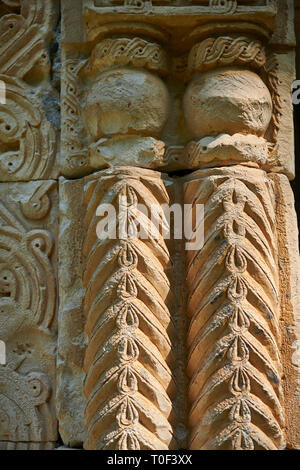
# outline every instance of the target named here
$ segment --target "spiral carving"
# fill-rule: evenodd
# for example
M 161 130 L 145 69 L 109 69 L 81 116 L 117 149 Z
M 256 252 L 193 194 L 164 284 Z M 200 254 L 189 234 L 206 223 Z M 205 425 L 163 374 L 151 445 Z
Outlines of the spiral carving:
M 54 160 L 56 145 L 56 136 L 54 128 L 45 118 L 44 114 L 35 100 L 27 97 L 27 89 L 22 81 L 5 75 L 0 75 L 0 79 L 6 84 L 6 104 L 0 104 L 0 169 L 7 178 L 29 178 L 33 179 L 42 178 L 46 178 L 50 174 Z

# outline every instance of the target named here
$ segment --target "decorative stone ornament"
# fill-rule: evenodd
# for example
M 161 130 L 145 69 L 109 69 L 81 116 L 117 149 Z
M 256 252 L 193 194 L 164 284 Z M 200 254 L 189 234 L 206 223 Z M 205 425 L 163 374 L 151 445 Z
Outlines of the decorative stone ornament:
M 272 117 L 272 102 L 270 92 L 259 76 L 250 71 L 237 67 L 231 68 L 223 67 L 213 71 L 203 73 L 189 84 L 184 97 L 184 105 L 185 115 L 189 129 L 194 137 L 200 138 L 208 136 L 215 136 L 221 134 L 250 134 L 260 137 L 264 136 Z
M 291 88 L 295 76 L 293 2 L 289 0 L 71 0 L 55 1 L 3 0 L 0 8 L 0 449 L 167 450 L 279 450 L 300 448 L 299 375 L 299 332 L 300 278 L 297 222 L 289 179 L 295 177 Z
M 87 93 L 87 97 L 85 109 L 85 120 L 91 137 L 96 140 L 104 136 L 133 135 L 159 136 L 161 133 L 167 121 L 169 100 L 166 88 L 161 80 L 150 73 L 132 68 L 119 67 L 104 71 L 99 75 Z

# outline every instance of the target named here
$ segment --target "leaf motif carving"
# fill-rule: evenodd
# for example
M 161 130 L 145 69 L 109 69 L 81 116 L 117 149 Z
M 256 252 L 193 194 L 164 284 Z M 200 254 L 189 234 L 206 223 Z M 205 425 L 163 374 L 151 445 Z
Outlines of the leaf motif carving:
M 84 365 L 86 376 L 84 388 L 87 401 L 86 410 L 87 438 L 85 444 L 85 449 L 168 449 L 176 446 L 172 428 L 173 416 L 172 396 L 174 398 L 175 384 L 171 369 L 174 364 L 171 339 L 176 334 L 169 310 L 171 294 L 170 284 L 165 272 L 170 261 L 168 251 L 163 238 L 139 239 L 135 237 L 100 240 L 96 235 L 96 209 L 100 203 L 112 203 L 118 211 L 121 196 L 126 196 L 129 208 L 122 221 L 130 219 L 137 203 L 160 205 L 167 200 L 167 195 L 158 174 L 142 170 L 120 169 L 110 171 L 102 178 L 86 185 L 85 194 L 87 209 L 85 222 L 87 230 L 85 244 L 86 266 L 84 280 L 86 291 L 85 301 L 86 329 L 88 340 Z M 152 221 L 143 214 L 142 223 L 151 228 Z M 121 223 L 118 217 L 116 223 Z
M 261 171 L 248 169 L 247 175 L 237 168 L 223 169 L 198 172 L 185 186 L 185 203 L 205 204 L 205 236 L 203 248 L 198 252 L 188 252 L 188 269 L 187 278 L 189 290 L 188 309 L 190 324 L 188 335 L 189 358 L 188 363 L 190 411 L 189 422 L 191 431 L 190 449 L 281 449 L 285 447 L 284 432 L 284 416 L 282 402 L 279 313 L 278 272 L 276 261 L 276 236 L 272 186 Z

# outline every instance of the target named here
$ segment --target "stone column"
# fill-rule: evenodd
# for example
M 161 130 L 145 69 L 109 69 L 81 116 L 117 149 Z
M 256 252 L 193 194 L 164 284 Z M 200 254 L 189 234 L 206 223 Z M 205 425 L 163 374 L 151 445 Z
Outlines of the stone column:
M 273 450 L 285 448 L 285 415 L 284 410 L 281 324 L 278 234 L 276 228 L 276 189 L 272 181 L 264 171 L 240 166 L 195 171 L 186 183 L 184 200 L 193 204 L 205 204 L 205 235 L 203 248 L 197 252 L 187 252 L 187 282 L 189 289 L 187 311 L 191 319 L 187 340 L 189 351 L 187 371 L 190 378 L 189 393 L 191 407 L 189 416 L 191 449 L 233 449 L 240 450 L 263 449 Z

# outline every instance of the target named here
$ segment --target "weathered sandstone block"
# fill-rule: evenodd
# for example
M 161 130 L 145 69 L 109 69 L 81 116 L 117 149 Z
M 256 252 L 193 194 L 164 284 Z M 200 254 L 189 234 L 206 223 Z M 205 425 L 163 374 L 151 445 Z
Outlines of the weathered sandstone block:
M 83 394 L 83 387 L 84 373 L 82 369 L 86 342 L 84 331 L 83 303 L 84 299 L 83 276 L 84 263 L 83 254 L 84 228 L 83 224 L 84 210 L 83 191 L 84 179 L 72 181 L 61 178 L 59 184 L 60 203 L 59 248 L 59 315 L 57 369 L 57 382 L 56 403 L 60 434 L 63 441 L 66 446 L 74 447 L 81 446 L 85 438 L 84 412 L 85 406 L 85 400 Z

